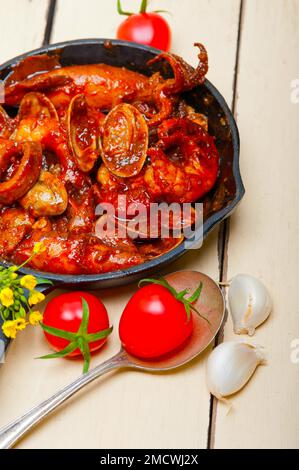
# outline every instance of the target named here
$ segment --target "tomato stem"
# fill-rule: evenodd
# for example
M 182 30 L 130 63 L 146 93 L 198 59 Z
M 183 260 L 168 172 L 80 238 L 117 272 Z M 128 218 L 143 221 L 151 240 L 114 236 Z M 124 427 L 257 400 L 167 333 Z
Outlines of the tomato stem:
M 122 9 L 121 0 L 117 0 L 117 10 L 120 15 L 127 16 L 132 16 L 136 13 L 129 12 Z M 147 12 L 148 4 L 148 0 L 142 0 L 139 12 L 139 14 L 144 14 Z M 154 10 L 153 13 L 169 13 L 169 11 L 165 10 Z
M 73 352 L 78 346 L 76 342 L 71 342 L 62 350 L 56 353 L 49 354 L 44 356 L 38 357 L 38 359 L 50 359 L 63 357 Z
M 177 292 L 174 287 L 171 286 L 168 281 L 164 278 L 159 279 L 144 279 L 139 282 L 138 286 L 145 282 L 161 285 L 171 292 L 174 297 L 184 305 L 186 312 L 188 321 L 190 320 L 191 310 L 195 311 L 198 315 L 210 324 L 210 322 L 207 318 L 200 314 L 200 312 L 195 308 L 193 304 L 198 300 L 201 294 L 203 286 L 202 281 L 197 288 L 189 298 L 184 297 L 189 293 L 189 289 L 184 289 L 183 291 Z
M 128 12 L 123 10 L 121 4 L 121 0 L 117 0 L 117 10 L 120 15 L 128 16 L 132 16 L 133 14 L 134 13 Z
M 50 334 L 70 341 L 70 343 L 62 350 L 54 353 L 39 357 L 39 359 L 50 359 L 64 357 L 71 353 L 77 349 L 81 349 L 80 350 L 84 359 L 83 374 L 88 372 L 90 364 L 90 352 L 89 343 L 100 340 L 108 336 L 113 331 L 113 327 L 108 328 L 95 333 L 88 334 L 89 314 L 89 309 L 88 304 L 84 298 L 82 298 L 82 320 L 77 333 L 67 332 L 41 323 L 43 330 Z
M 148 4 L 148 0 L 142 0 L 142 1 L 139 13 L 144 14 L 142 13 L 146 13 Z

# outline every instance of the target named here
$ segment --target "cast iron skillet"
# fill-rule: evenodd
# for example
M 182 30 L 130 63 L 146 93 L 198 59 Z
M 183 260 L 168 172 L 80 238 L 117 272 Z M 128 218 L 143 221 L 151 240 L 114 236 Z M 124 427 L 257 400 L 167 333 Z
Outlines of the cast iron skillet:
M 234 118 L 225 101 L 219 92 L 207 79 L 203 85 L 185 94 L 186 101 L 199 111 L 208 116 L 209 126 L 209 133 L 216 137 L 216 145 L 220 153 L 221 159 L 219 176 L 216 184 L 212 191 L 200 201 L 204 203 L 204 214 L 203 237 L 205 238 L 214 227 L 230 214 L 242 198 L 245 192 L 239 169 L 239 134 Z M 157 64 L 150 69 L 145 64 L 161 51 L 148 47 L 123 41 L 100 39 L 84 39 L 70 41 L 43 47 L 39 49 L 26 53 L 7 62 L 0 67 L 0 79 L 4 80 L 10 73 L 13 66 L 21 60 L 29 56 L 43 53 L 54 54 L 59 54 L 62 66 L 78 64 L 103 63 L 115 66 L 122 66 L 146 74 L 159 70 L 167 77 L 171 72 L 168 67 L 162 64 Z M 92 288 L 105 288 L 118 286 L 132 282 L 156 272 L 184 254 L 186 250 L 183 243 L 169 252 L 157 258 L 137 266 L 109 273 L 88 275 L 66 275 L 41 272 L 25 268 L 20 270 L 23 273 L 29 273 L 52 280 L 55 287 L 60 286 Z M 0 327 L 0 341 L 2 338 L 2 331 Z M 1 340 L 0 342 L 0 359 L 1 355 Z

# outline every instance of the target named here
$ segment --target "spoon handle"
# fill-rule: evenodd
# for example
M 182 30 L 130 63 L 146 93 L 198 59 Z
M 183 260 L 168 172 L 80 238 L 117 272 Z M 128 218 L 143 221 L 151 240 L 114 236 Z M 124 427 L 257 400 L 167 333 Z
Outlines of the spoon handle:
M 78 391 L 88 384 L 104 374 L 116 369 L 130 365 L 124 352 L 120 350 L 120 352 L 100 365 L 91 370 L 78 378 L 73 382 L 66 386 L 51 397 L 30 410 L 21 417 L 12 422 L 0 430 L 0 449 L 7 449 L 11 447 L 34 426 L 44 419 L 48 415 L 64 402 Z

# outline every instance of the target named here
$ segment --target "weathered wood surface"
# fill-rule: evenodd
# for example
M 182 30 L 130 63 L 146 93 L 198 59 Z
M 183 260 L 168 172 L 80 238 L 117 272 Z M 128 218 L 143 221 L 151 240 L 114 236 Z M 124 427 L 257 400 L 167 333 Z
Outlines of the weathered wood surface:
M 72 448 L 206 448 L 207 442 L 216 447 L 299 447 L 298 366 L 290 362 L 291 341 L 299 335 L 299 319 L 296 298 L 296 270 L 298 262 L 298 130 L 299 105 L 290 103 L 291 81 L 299 77 L 299 2 L 295 0 L 272 0 L 270 9 L 268 0 L 244 0 L 240 24 L 240 0 L 189 0 L 185 2 L 163 0 L 163 8 L 173 12 L 169 19 L 174 32 L 173 50 L 195 65 L 196 57 L 192 44 L 199 40 L 207 46 L 210 58 L 210 71 L 208 77 L 223 93 L 230 105 L 234 102 L 242 141 L 241 164 L 247 195 L 231 220 L 223 267 L 218 260 L 218 231 L 213 232 L 196 256 L 192 252 L 167 269 L 195 269 L 203 271 L 217 279 L 221 268 L 228 279 L 238 272 L 250 272 L 264 280 L 273 295 L 275 306 L 272 318 L 258 330 L 255 340 L 268 348 L 269 365 L 261 368 L 246 389 L 234 398 L 234 411 L 227 416 L 225 407 L 214 402 L 210 436 L 210 398 L 205 385 L 204 366 L 208 351 L 201 358 L 182 370 L 164 375 L 149 375 L 133 372 L 114 373 L 91 385 L 35 430 L 18 445 L 23 448 L 61 447 Z M 80 374 L 82 363 L 71 361 L 37 361 L 32 358 L 46 353 L 48 349 L 38 330 L 29 329 L 12 344 L 0 374 L 0 427 Z M 114 2 L 103 0 L 85 0 L 83 9 L 81 0 L 57 0 L 51 42 L 87 37 L 114 37 L 120 19 L 116 13 Z M 45 32 L 48 2 L 11 0 L 5 6 L 5 18 L 0 33 L 1 44 L 0 62 L 42 44 Z M 108 308 L 116 330 L 107 347 L 93 358 L 93 364 L 99 364 L 118 348 L 117 322 L 123 307 L 136 286 L 131 286 L 99 293 Z M 223 330 L 225 339 L 240 339 L 233 334 L 230 319 Z M 127 9 L 137 8 L 138 0 L 122 0 Z M 161 1 L 152 0 L 152 8 L 161 7 Z M 28 29 L 28 17 L 35 19 Z
M 299 77 L 299 2 L 295 0 L 273 0 L 270 9 L 268 0 L 246 0 L 243 10 L 239 70 L 237 84 L 236 114 L 241 136 L 241 168 L 247 193 L 244 200 L 231 220 L 229 241 L 227 251 L 228 280 L 238 272 L 248 272 L 262 279 L 270 290 L 274 303 L 273 313 L 269 321 L 258 329 L 253 340 L 267 349 L 268 365 L 260 368 L 248 387 L 234 398 L 234 411 L 227 416 L 225 408 L 220 404 L 217 408 L 215 431 L 215 447 L 299 448 L 299 410 L 298 401 L 299 379 L 299 365 L 291 362 L 291 342 L 299 336 L 297 272 L 299 257 L 298 245 L 299 223 L 298 213 L 299 205 L 298 179 L 299 167 L 298 151 L 299 145 L 299 104 L 291 103 L 291 82 Z M 229 320 L 225 328 L 225 340 L 235 338 Z

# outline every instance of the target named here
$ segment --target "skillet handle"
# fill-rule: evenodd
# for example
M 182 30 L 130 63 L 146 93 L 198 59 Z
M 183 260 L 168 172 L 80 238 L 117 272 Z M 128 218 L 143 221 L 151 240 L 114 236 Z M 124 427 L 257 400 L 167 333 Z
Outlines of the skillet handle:
M 122 367 L 127 367 L 130 365 L 125 352 L 121 350 L 120 352 L 100 365 L 81 376 L 48 399 L 33 408 L 21 417 L 12 422 L 0 430 L 0 449 L 6 449 L 10 448 L 22 438 L 30 429 L 36 425 L 59 406 L 78 391 L 91 382 L 103 375 L 115 369 L 118 369 Z

